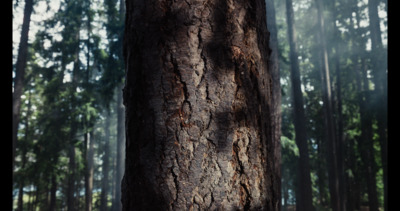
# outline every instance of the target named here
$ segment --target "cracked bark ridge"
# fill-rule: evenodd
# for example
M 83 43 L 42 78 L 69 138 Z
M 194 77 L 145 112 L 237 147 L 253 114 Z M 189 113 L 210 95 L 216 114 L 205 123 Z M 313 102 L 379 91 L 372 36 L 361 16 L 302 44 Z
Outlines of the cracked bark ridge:
M 264 1 L 216 0 L 201 1 L 197 0 L 174 1 L 170 0 L 126 0 L 126 24 L 124 46 L 124 53 L 126 65 L 126 84 L 124 90 L 124 104 L 126 108 L 126 168 L 122 186 L 122 198 L 123 210 L 277 210 L 279 199 L 276 194 L 280 188 L 275 185 L 278 178 L 275 174 L 274 146 L 271 131 L 271 87 L 273 82 L 267 67 L 269 53 Z

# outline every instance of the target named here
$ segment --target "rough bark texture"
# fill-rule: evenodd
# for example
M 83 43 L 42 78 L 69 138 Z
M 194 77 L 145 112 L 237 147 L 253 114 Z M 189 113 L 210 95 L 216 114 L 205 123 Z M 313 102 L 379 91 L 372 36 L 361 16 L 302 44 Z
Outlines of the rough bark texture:
M 292 93 L 294 109 L 293 108 L 294 116 L 294 121 L 296 137 L 296 143 L 299 149 L 300 157 L 298 161 L 298 172 L 297 189 L 299 198 L 296 199 L 298 211 L 310 211 L 314 210 L 312 203 L 312 195 L 310 170 L 306 128 L 306 122 L 303 99 L 303 95 L 301 89 L 300 72 L 296 42 L 296 38 L 294 24 L 294 15 L 292 3 L 292 0 L 286 0 L 286 9 L 288 28 L 288 33 L 290 49 L 291 76 L 292 88 L 293 93 Z
M 126 109 L 126 164 L 122 188 L 122 210 L 279 210 L 279 198 L 275 193 L 281 188 L 276 186 L 275 161 L 270 119 L 272 79 L 268 69 L 268 35 L 266 22 L 264 1 L 239 1 L 211 0 L 205 1 L 187 0 L 183 1 L 127 0 L 126 5 L 126 25 L 124 50 L 126 65 L 126 85 L 124 89 L 124 102 Z

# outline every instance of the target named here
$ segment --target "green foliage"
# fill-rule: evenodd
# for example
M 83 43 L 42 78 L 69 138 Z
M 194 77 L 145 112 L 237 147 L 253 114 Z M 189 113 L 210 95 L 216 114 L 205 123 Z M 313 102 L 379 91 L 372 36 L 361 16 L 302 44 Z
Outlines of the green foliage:
M 104 120 L 106 111 L 116 106 L 115 89 L 122 81 L 123 73 L 123 61 L 121 56 L 123 23 L 115 1 L 91 0 L 60 0 L 60 8 L 56 11 L 50 11 L 50 1 L 46 1 L 46 11 L 33 11 L 37 12 L 50 12 L 55 15 L 40 23 L 32 22 L 30 27 L 37 31 L 32 37 L 28 52 L 28 59 L 22 103 L 16 166 L 14 173 L 13 193 L 18 193 L 19 184 L 24 183 L 24 190 L 28 187 L 34 187 L 30 200 L 26 200 L 28 196 L 26 190 L 23 196 L 23 205 L 26 210 L 34 205 L 39 210 L 48 210 L 51 187 L 51 178 L 55 176 L 57 196 L 56 210 L 66 208 L 68 174 L 75 172 L 74 182 L 78 192 L 84 193 L 84 178 L 87 166 L 87 144 L 83 135 L 93 132 L 91 139 L 94 144 L 94 190 L 93 204 L 99 203 L 96 195 L 101 185 L 101 176 L 103 171 L 100 167 L 102 162 L 104 135 Z M 116 112 L 111 112 L 110 137 L 109 141 L 111 148 L 115 151 L 117 127 Z M 71 158 L 68 153 L 71 146 L 75 148 L 75 169 L 70 169 Z M 80 203 L 80 211 L 85 203 L 84 195 L 75 200 Z M 18 206 L 18 194 L 14 194 L 14 207 Z M 109 175 L 115 169 L 115 164 L 111 163 Z M 14 8 L 22 7 L 18 3 L 14 1 Z M 37 199 L 35 195 L 36 189 L 40 191 Z M 108 4 L 105 9 L 98 6 Z M 109 196 L 111 199 L 111 190 L 107 190 Z M 111 185 L 116 180 L 110 180 Z M 110 152 L 114 155 L 118 152 Z
M 362 162 L 360 150 L 364 148 L 359 142 L 362 134 L 360 110 L 360 99 L 366 99 L 365 96 L 370 95 L 370 101 L 363 101 L 369 115 L 376 120 L 378 114 L 374 114 L 381 103 L 377 100 L 376 89 L 371 69 L 371 56 L 375 54 L 367 49 L 370 36 L 370 29 L 368 25 L 368 6 L 365 1 L 355 0 L 353 1 L 324 1 L 324 11 L 326 38 L 328 46 L 328 56 L 333 99 L 334 115 L 337 124 L 339 120 L 338 116 L 337 79 L 336 69 L 338 64 L 341 78 L 341 91 L 342 117 L 345 146 L 343 150 L 345 163 L 344 172 L 348 181 L 358 183 L 362 188 L 359 196 L 363 205 L 368 204 L 366 180 L 361 178 L 360 167 Z M 320 69 L 320 49 L 315 1 L 299 0 L 293 2 L 297 43 L 299 58 L 300 71 L 306 118 L 306 124 L 309 145 L 313 198 L 313 203 L 317 210 L 329 210 L 330 201 L 328 182 L 325 135 L 322 91 Z M 290 75 L 289 45 L 287 34 L 285 1 L 275 1 L 275 5 L 278 34 L 279 59 L 282 94 L 282 135 L 281 139 L 282 151 L 282 193 L 288 188 L 294 192 L 296 187 L 286 181 L 295 181 L 296 170 L 296 164 L 298 157 L 298 150 L 294 140 L 295 136 L 293 121 L 292 95 Z M 383 207 L 383 175 L 381 163 L 381 145 L 376 121 L 374 120 L 372 137 L 373 141 L 375 162 L 378 166 L 376 175 L 379 203 Z M 363 84 L 362 73 L 368 70 L 366 83 L 369 90 L 363 90 Z M 347 183 L 348 189 L 347 195 L 352 197 L 356 195 Z M 382 30 L 382 38 L 387 32 Z M 339 63 L 335 63 L 337 56 Z M 361 83 L 361 92 L 358 83 Z M 348 202 L 354 199 L 349 197 Z M 334 31 L 336 26 L 339 31 Z M 383 23 L 387 20 L 382 18 Z
M 295 157 L 299 157 L 299 151 L 297 146 L 295 142 L 295 140 L 291 140 L 288 138 L 284 136 L 282 136 L 281 139 L 281 143 L 282 149 L 283 151 L 287 151 L 287 153 L 289 153 L 295 156 Z M 287 155 L 286 153 L 283 155 Z

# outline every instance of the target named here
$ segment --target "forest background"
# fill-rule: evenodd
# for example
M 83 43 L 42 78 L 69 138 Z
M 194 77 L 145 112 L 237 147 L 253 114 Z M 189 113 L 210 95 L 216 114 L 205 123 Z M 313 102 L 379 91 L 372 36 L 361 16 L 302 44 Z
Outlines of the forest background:
M 13 119 L 18 129 L 14 136 L 12 203 L 13 210 L 120 210 L 120 183 L 124 169 L 124 112 L 121 93 L 124 81 L 124 67 L 122 55 L 122 43 L 124 27 L 124 2 L 117 0 L 13 0 L 13 71 L 13 104 L 15 111 Z M 292 210 L 299 205 L 302 176 L 304 156 L 308 158 L 311 204 L 318 210 L 339 210 L 333 206 L 335 200 L 349 210 L 359 210 L 364 207 L 374 210 L 385 210 L 387 193 L 387 0 L 299 0 L 273 1 L 267 0 L 267 8 L 275 8 L 274 21 L 268 16 L 269 27 L 276 28 L 276 42 L 278 53 L 281 90 L 282 132 L 281 140 L 282 150 L 281 182 L 282 210 Z M 296 112 L 294 98 L 298 89 L 293 86 L 293 63 L 298 63 L 299 84 L 303 101 L 304 116 L 303 120 L 304 134 L 300 135 L 295 128 Z M 330 138 L 326 119 L 331 115 L 334 138 Z M 296 138 L 301 136 L 305 137 L 307 155 Z M 336 180 L 340 184 L 335 196 L 331 183 Z M 332 149 L 337 156 L 332 160 L 331 155 Z M 332 91 L 326 96 L 327 88 Z M 329 148 L 333 142 L 335 148 Z

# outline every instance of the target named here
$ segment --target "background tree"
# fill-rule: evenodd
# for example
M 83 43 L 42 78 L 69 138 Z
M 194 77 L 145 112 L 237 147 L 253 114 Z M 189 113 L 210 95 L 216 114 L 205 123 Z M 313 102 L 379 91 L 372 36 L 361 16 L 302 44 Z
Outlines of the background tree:
M 280 162 L 274 162 L 275 175 L 276 178 L 281 178 L 281 142 L 280 144 L 281 130 L 282 117 L 281 110 L 281 93 L 280 78 L 279 61 L 278 38 L 275 14 L 275 8 L 273 0 L 265 0 L 266 4 L 267 26 L 270 32 L 269 46 L 271 50 L 269 59 L 268 68 L 270 71 L 273 82 L 272 87 L 272 93 L 273 93 L 271 101 L 272 105 L 271 114 L 271 119 L 272 127 L 271 131 L 273 135 L 274 139 L 274 145 L 273 149 L 275 149 L 274 155 L 277 156 L 273 159 Z M 280 188 L 273 193 L 277 195 L 273 197 L 280 200 L 281 198 L 281 193 Z M 274 179 L 275 184 L 274 187 L 281 187 L 281 179 Z M 282 202 L 279 202 L 279 209 L 280 211 Z
M 291 75 L 293 103 L 293 109 L 295 132 L 295 137 L 296 143 L 299 149 L 298 171 L 298 175 L 296 195 L 298 196 L 296 203 L 296 210 L 314 210 L 312 203 L 312 196 L 310 172 L 308 147 L 306 129 L 306 121 L 304 111 L 303 98 L 301 90 L 300 72 L 297 49 L 296 36 L 294 25 L 294 18 L 292 0 L 286 0 L 286 13 L 288 29 L 288 34 L 290 50 Z
M 106 65 L 107 57 L 104 44 L 106 39 L 98 23 L 104 22 L 105 14 L 101 12 L 101 5 L 103 1 L 87 0 L 80 3 L 72 1 L 38 1 L 36 10 L 42 12 L 44 8 L 49 14 L 46 19 L 38 24 L 38 15 L 32 14 L 34 37 L 30 37 L 32 47 L 28 49 L 28 64 L 25 78 L 27 85 L 20 98 L 24 100 L 30 95 L 30 109 L 26 109 L 25 101 L 22 101 L 23 116 L 18 135 L 20 140 L 25 139 L 16 149 L 15 190 L 19 190 L 16 196 L 16 201 L 14 206 L 24 210 L 33 210 L 37 208 L 45 210 L 72 209 L 96 209 L 99 200 L 95 190 L 99 188 L 98 181 L 102 173 L 98 150 L 99 142 L 95 140 L 104 132 L 103 126 L 98 123 L 102 115 L 100 111 L 104 103 L 100 101 L 102 92 L 99 88 Z M 109 140 L 112 145 L 116 144 L 116 123 L 109 128 L 113 138 Z M 114 32 L 118 40 L 121 33 Z M 115 111 L 111 119 L 117 119 Z M 117 65 L 116 72 L 123 70 Z M 87 193 L 85 197 L 81 196 L 82 191 Z M 20 6 L 16 2 L 15 9 Z M 108 189 L 107 195 L 112 194 Z M 115 5 L 118 11 L 119 6 Z
M 24 11 L 22 28 L 21 33 L 18 51 L 17 61 L 15 65 L 15 74 L 13 92 L 13 122 L 12 124 L 13 134 L 12 136 L 13 140 L 12 146 L 13 144 L 13 169 L 14 167 L 15 157 L 17 141 L 18 137 L 18 126 L 20 119 L 21 97 L 24 90 L 24 85 L 25 71 L 27 62 L 29 29 L 30 28 L 31 16 L 33 9 L 33 0 L 25 0 L 25 7 Z

